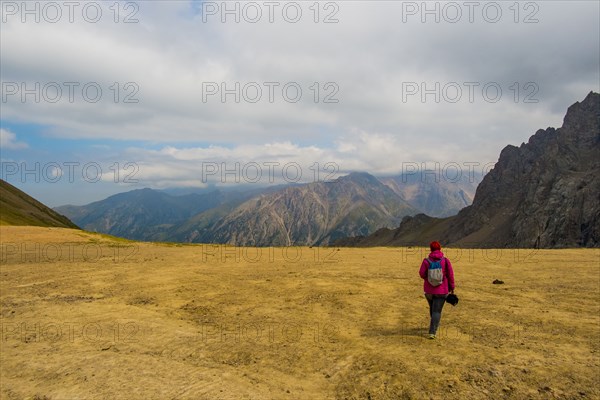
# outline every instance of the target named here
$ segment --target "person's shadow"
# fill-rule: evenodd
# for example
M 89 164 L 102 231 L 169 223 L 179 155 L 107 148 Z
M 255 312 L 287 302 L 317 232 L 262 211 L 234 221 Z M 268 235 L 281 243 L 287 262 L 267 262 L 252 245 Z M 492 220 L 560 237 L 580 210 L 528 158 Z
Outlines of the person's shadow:
M 428 327 L 412 325 L 402 324 L 393 328 L 385 327 L 371 327 L 362 331 L 362 335 L 369 337 L 381 336 L 390 337 L 413 338 L 426 338 L 428 334 Z

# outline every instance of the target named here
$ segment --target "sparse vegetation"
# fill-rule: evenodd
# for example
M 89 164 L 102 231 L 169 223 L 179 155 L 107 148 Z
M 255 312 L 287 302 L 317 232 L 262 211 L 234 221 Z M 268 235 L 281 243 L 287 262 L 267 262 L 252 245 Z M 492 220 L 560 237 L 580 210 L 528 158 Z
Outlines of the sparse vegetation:
M 149 243 L 134 243 L 137 251 L 123 258 L 103 257 L 90 261 L 78 256 L 96 235 L 75 230 L 31 227 L 0 227 L 2 243 L 71 243 L 73 258 L 65 261 L 23 259 L 23 253 L 2 247 L 0 294 L 3 337 L 0 343 L 0 398 L 27 398 L 41 392 L 47 399 L 82 398 L 140 399 L 144 398 L 211 399 L 525 399 L 592 399 L 600 397 L 597 376 L 600 366 L 600 286 L 599 249 L 547 250 L 505 250 L 447 249 L 455 267 L 459 306 L 445 306 L 437 341 L 425 340 L 428 318 L 417 270 L 426 249 L 414 248 L 272 248 L 258 253 L 229 246 L 173 246 Z M 109 254 L 117 243 L 106 237 L 93 246 Z M 506 282 L 502 286 L 490 283 L 499 276 Z
M 23 226 L 45 226 L 50 227 L 54 226 L 70 228 L 79 228 L 66 217 L 54 211 L 46 206 L 5 181 L 0 179 L 0 226 L 8 226 L 12 225 Z

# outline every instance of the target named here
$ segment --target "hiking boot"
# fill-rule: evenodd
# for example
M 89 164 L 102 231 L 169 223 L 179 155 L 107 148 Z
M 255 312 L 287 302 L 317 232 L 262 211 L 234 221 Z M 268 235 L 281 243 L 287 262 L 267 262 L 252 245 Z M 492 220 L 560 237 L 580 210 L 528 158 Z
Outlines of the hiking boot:
M 434 334 L 429 334 L 428 338 L 431 339 L 435 339 L 436 337 L 436 335 Z

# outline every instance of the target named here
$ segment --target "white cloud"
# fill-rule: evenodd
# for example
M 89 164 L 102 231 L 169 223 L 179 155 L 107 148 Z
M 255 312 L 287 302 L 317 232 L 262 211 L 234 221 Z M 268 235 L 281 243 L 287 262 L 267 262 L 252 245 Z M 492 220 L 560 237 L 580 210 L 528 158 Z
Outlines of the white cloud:
M 0 147 L 4 149 L 16 150 L 20 150 L 25 149 L 29 147 L 27 143 L 18 141 L 16 135 L 12 132 L 6 129 L 0 128 Z
M 352 132 L 330 147 L 320 147 L 312 145 L 302 145 L 288 141 L 253 145 L 245 144 L 229 147 L 216 146 L 196 147 L 186 147 L 166 146 L 157 150 L 151 150 L 139 147 L 129 148 L 113 158 L 135 162 L 137 170 L 135 177 L 138 181 L 138 186 L 157 188 L 190 186 L 203 187 L 209 184 L 223 184 L 246 183 L 256 184 L 307 183 L 319 180 L 330 180 L 353 171 L 366 171 L 379 176 L 399 174 L 410 171 L 459 166 L 466 170 L 473 167 L 478 172 L 487 172 L 488 164 L 496 159 L 480 161 L 455 156 L 457 146 L 451 145 L 435 147 L 428 153 L 412 149 L 392 134 L 362 132 Z M 126 170 L 119 175 L 125 176 Z

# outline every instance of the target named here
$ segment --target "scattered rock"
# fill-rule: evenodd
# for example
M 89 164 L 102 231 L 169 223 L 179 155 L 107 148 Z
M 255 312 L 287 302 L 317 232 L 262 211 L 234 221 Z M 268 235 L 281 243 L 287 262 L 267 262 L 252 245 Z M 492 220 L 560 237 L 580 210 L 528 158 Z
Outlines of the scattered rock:
M 493 369 L 488 372 L 494 377 L 501 377 L 502 375 L 502 373 L 500 371 Z
M 496 284 L 504 284 L 504 281 L 497 279 L 496 279 L 491 283 Z

